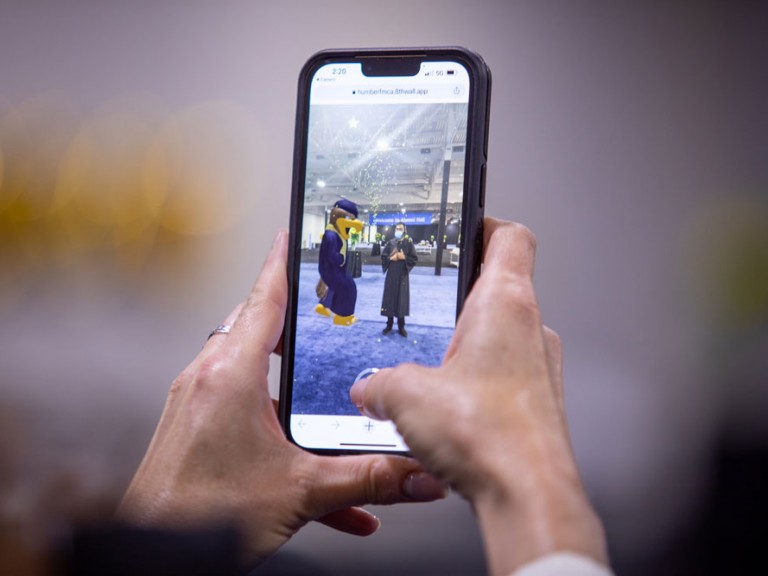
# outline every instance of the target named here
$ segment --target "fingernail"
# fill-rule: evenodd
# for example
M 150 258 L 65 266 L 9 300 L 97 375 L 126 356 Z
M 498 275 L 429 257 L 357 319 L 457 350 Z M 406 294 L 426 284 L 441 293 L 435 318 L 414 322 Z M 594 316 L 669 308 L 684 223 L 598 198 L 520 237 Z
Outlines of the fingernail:
M 432 475 L 424 472 L 416 472 L 408 475 L 403 482 L 402 488 L 405 495 L 416 501 L 431 501 L 447 497 L 447 490 L 444 484 Z
M 364 411 L 363 400 L 364 393 L 368 378 L 357 382 L 352 385 L 349 392 L 350 398 L 357 408 L 362 412 Z
M 372 518 L 375 522 L 376 525 L 375 526 L 374 531 L 377 531 L 381 526 L 381 521 L 378 516 L 372 514 Z
M 382 371 L 378 370 L 369 376 L 355 382 L 351 387 L 349 392 L 351 400 L 362 414 L 367 417 L 378 420 L 384 420 L 389 419 L 381 407 L 376 401 L 369 400 L 367 404 L 364 403 L 365 392 L 367 388 L 372 382 L 380 380 Z
M 365 536 L 375 533 L 381 527 L 381 522 L 378 517 L 366 510 L 362 509 L 358 509 L 359 513 L 351 517 L 347 524 L 347 529 L 352 533 Z
M 288 231 L 284 229 L 278 231 L 273 240 L 272 249 L 273 251 L 281 248 L 287 243 Z

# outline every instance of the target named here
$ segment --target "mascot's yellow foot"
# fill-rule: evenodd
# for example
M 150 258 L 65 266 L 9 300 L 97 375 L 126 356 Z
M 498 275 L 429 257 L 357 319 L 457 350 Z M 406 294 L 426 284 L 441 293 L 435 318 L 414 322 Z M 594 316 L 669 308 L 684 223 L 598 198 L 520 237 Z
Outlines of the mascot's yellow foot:
M 356 322 L 357 320 L 354 315 L 344 316 L 336 315 L 333 319 L 333 323 L 337 325 L 346 326 L 350 326 Z
M 315 312 L 323 316 L 329 317 L 332 315 L 330 310 L 326 307 L 321 304 L 318 304 L 315 308 Z

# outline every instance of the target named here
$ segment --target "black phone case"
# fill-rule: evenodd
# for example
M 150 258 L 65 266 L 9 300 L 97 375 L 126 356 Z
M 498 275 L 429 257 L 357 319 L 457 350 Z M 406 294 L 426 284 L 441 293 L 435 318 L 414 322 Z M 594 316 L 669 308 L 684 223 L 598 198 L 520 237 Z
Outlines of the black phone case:
M 298 265 L 300 261 L 300 242 L 295 240 L 301 237 L 303 197 L 305 188 L 307 139 L 309 111 L 309 95 L 311 79 L 320 67 L 334 62 L 346 63 L 360 59 L 395 59 L 399 57 L 419 57 L 424 61 L 454 60 L 464 64 L 470 75 L 470 99 L 468 108 L 462 224 L 461 235 L 465 240 L 460 255 L 456 309 L 458 318 L 465 299 L 480 272 L 483 244 L 483 224 L 490 110 L 491 72 L 484 60 L 477 54 L 462 47 L 418 47 L 414 48 L 383 48 L 324 50 L 313 55 L 304 65 L 299 75 L 294 150 L 292 192 L 290 218 L 290 239 L 287 274 L 289 295 L 283 337 L 279 405 L 279 419 L 287 438 L 296 444 L 290 433 L 290 425 L 293 373 L 293 360 L 296 324 L 296 306 L 298 298 Z M 383 452 L 390 454 L 408 455 L 403 452 L 368 450 L 311 449 L 300 446 L 306 450 L 320 454 L 354 454 Z

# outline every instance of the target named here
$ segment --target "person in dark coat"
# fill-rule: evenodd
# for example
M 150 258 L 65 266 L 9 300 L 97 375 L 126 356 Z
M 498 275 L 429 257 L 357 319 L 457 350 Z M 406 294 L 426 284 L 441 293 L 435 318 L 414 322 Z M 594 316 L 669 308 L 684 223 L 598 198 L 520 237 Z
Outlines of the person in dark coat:
M 335 203 L 330 216 L 330 221 L 322 238 L 319 254 L 318 272 L 321 278 L 317 285 L 316 290 L 319 302 L 314 311 L 324 316 L 333 316 L 334 325 L 351 326 L 356 320 L 354 313 L 357 295 L 355 281 L 345 272 L 347 241 L 351 229 L 362 230 L 363 224 L 357 219 L 358 211 L 356 204 L 347 199 L 341 199 Z
M 387 317 L 387 324 L 383 331 L 385 335 L 392 331 L 395 316 L 398 321 L 398 333 L 406 338 L 405 317 L 409 315 L 410 302 L 409 273 L 416 263 L 418 259 L 412 240 L 406 235 L 406 226 L 401 222 L 396 224 L 394 238 L 387 242 L 382 252 L 382 267 L 386 275 L 380 315 Z

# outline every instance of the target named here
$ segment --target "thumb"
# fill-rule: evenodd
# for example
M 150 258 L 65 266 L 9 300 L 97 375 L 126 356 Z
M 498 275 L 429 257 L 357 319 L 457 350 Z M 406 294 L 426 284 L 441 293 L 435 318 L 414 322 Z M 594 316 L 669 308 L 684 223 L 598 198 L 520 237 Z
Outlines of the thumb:
M 314 472 L 306 493 L 311 519 L 327 518 L 331 513 L 366 504 L 391 504 L 403 502 L 425 502 L 443 498 L 448 494 L 444 484 L 423 470 L 414 459 L 404 457 L 380 455 L 319 457 L 313 465 Z

